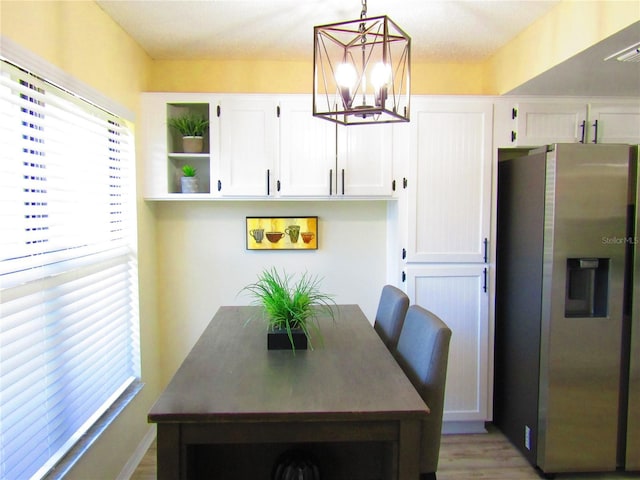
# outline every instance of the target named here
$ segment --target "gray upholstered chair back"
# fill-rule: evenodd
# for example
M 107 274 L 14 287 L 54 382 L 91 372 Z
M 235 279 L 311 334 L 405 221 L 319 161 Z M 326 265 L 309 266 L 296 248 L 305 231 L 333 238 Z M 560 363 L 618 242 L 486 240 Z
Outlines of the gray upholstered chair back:
M 399 289 L 391 285 L 385 285 L 382 290 L 374 323 L 374 328 L 389 350 L 394 354 L 407 310 L 409 306 L 409 299 L 405 293 Z
M 419 306 L 413 304 L 407 312 L 397 346 L 397 360 L 429 408 L 431 412 L 422 425 L 421 468 L 422 478 L 434 478 L 437 470 L 441 436 L 445 386 L 450 339 L 452 332 L 444 322 L 434 314 Z

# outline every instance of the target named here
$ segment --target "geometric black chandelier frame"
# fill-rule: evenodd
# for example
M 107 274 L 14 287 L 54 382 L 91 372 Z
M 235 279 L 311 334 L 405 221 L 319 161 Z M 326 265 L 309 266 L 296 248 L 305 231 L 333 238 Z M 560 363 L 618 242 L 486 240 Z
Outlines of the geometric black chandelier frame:
M 366 18 L 366 0 L 362 0 L 361 19 L 314 27 L 314 64 L 313 115 L 344 125 L 399 122 L 408 122 L 410 115 L 410 60 L 411 38 L 387 16 Z

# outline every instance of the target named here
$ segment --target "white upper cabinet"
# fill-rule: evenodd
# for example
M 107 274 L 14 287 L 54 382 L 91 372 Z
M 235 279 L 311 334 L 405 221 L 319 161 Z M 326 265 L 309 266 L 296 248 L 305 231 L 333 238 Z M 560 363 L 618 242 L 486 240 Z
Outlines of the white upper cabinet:
M 366 125 L 339 126 L 337 135 L 338 149 L 338 158 L 336 170 L 333 175 L 337 191 L 332 193 L 342 196 L 356 197 L 378 196 L 389 197 L 393 195 L 392 158 L 392 140 L 393 124 L 368 124 Z
M 274 95 L 229 95 L 222 98 L 219 104 L 219 141 L 220 147 L 219 188 L 221 196 L 266 196 L 276 194 L 276 168 L 278 156 L 278 100 Z
M 541 97 L 540 98 L 523 100 L 502 98 L 496 101 L 496 114 L 494 136 L 496 147 L 534 147 L 556 143 L 640 143 L 640 102 L 636 99 L 573 99 Z
M 589 106 L 589 121 L 587 133 L 587 141 L 594 143 L 617 143 L 640 144 L 640 101 L 630 102 L 617 104 L 605 103 L 591 103 Z
M 283 197 L 292 196 L 328 196 L 332 188 L 330 183 L 331 173 L 335 169 L 336 161 L 336 124 L 312 116 L 312 95 L 301 95 L 299 96 L 283 96 L 280 101 L 280 150 L 279 173 L 279 196 Z
M 576 143 L 582 141 L 586 136 L 587 105 L 583 103 L 558 103 L 554 102 L 544 103 L 528 103 L 522 102 L 515 105 L 512 109 L 511 114 L 515 124 L 512 130 L 512 145 L 517 146 L 535 146 L 553 143 Z
M 412 151 L 411 172 L 408 179 L 408 238 L 406 262 L 444 262 L 487 263 L 490 226 L 491 200 L 492 131 L 492 102 L 479 100 L 444 101 L 428 99 L 421 99 L 412 103 Z

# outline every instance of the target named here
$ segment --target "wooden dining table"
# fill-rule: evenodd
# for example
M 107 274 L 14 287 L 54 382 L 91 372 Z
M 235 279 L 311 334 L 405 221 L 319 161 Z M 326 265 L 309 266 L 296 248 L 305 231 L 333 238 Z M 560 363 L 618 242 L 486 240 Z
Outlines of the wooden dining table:
M 148 421 L 157 424 L 157 459 L 158 479 L 212 478 L 220 480 L 269 479 L 277 459 L 288 450 L 302 452 L 318 466 L 324 480 L 419 480 L 420 424 L 430 411 L 356 304 L 335 306 L 335 320 L 325 314 L 317 317 L 322 337 L 312 336 L 313 350 L 267 350 L 267 328 L 261 317 L 261 308 L 252 306 L 225 306 L 220 308 L 148 414 Z

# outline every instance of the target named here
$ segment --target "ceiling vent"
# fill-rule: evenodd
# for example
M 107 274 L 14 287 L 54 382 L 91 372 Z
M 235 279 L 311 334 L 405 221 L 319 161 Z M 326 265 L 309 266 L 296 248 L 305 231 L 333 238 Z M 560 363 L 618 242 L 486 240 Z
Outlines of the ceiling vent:
M 640 62 L 640 42 L 637 43 L 611 55 L 603 60 L 605 61 L 613 59 L 624 62 Z

